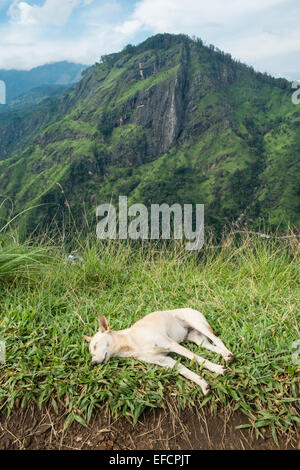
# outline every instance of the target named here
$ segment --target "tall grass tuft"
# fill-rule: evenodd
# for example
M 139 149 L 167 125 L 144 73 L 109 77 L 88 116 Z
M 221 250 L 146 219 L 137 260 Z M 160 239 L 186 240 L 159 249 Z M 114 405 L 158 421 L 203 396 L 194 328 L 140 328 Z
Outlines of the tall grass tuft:
M 22 243 L 19 242 L 17 233 L 10 227 L 12 220 L 0 226 L 0 282 L 10 281 L 17 277 L 25 277 L 35 272 L 38 272 L 42 266 L 45 266 L 51 262 L 52 258 L 49 252 L 49 247 L 41 245 L 37 246 L 30 241 L 26 241 Z

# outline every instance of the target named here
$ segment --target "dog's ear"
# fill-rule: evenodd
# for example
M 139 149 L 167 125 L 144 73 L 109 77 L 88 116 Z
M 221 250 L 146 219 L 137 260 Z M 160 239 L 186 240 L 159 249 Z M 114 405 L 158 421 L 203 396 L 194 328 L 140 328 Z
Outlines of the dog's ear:
M 105 316 L 101 315 L 100 314 L 98 318 L 99 322 L 99 330 L 100 332 L 104 332 L 109 330 L 109 325 L 107 320 Z
M 88 342 L 90 342 L 92 338 L 87 336 L 83 335 L 83 338 Z

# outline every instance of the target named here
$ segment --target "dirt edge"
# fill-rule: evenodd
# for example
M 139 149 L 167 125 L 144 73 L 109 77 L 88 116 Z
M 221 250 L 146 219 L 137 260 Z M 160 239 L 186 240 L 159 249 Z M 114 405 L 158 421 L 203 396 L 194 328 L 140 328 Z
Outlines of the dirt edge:
M 134 427 L 124 416 L 117 419 L 101 410 L 95 412 L 87 428 L 74 421 L 65 431 L 64 429 L 66 414 L 56 414 L 51 410 L 47 408 L 40 410 L 35 405 L 15 412 L 9 416 L 4 413 L 0 414 L 0 450 L 7 450 L 149 450 L 241 450 L 300 449 L 299 440 L 299 433 L 295 432 L 286 436 L 279 436 L 279 447 L 275 443 L 269 428 L 260 428 L 258 439 L 253 430 L 245 429 L 236 429 L 236 427 L 249 422 L 244 414 L 230 410 L 224 410 L 214 417 L 208 409 L 189 408 L 179 413 L 177 407 L 173 403 L 169 402 L 164 409 L 148 409 Z

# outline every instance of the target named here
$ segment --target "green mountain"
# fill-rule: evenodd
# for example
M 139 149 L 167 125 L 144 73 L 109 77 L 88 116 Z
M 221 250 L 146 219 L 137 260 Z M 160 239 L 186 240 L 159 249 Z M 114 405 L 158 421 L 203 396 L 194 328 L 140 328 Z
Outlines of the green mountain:
M 232 59 L 230 55 L 185 36 L 164 34 L 155 36 L 137 46 L 127 46 L 122 52 L 105 56 L 84 74 L 82 80 L 61 96 L 39 106 L 34 110 L 23 110 L 0 115 L 0 195 L 13 201 L 16 211 L 38 204 L 45 205 L 27 213 L 26 226 L 28 230 L 39 224 L 46 225 L 54 216 L 60 221 L 64 220 L 70 208 L 79 225 L 83 217 L 83 206 L 96 224 L 94 208 L 104 202 L 117 202 L 119 195 L 128 195 L 129 202 L 154 203 L 205 204 L 206 223 L 219 229 L 233 222 L 255 227 L 265 221 L 274 226 L 286 227 L 288 223 L 300 224 L 300 108 L 291 102 L 291 84 L 283 79 L 274 79 Z

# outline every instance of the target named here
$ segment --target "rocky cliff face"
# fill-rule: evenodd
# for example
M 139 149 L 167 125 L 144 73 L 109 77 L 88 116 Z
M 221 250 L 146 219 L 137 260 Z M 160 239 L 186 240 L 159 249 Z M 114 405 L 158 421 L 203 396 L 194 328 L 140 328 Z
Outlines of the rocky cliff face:
M 15 114 L 5 121 L 0 116 L 0 194 L 13 197 L 17 208 L 23 208 L 41 202 L 51 204 L 35 213 L 36 220 L 47 222 L 55 214 L 62 219 L 67 200 L 75 216 L 80 217 L 80 204 L 85 203 L 92 215 L 97 204 L 117 199 L 119 195 L 127 195 L 131 201 L 148 203 L 206 203 L 206 221 L 219 229 L 225 224 L 237 220 L 254 225 L 267 217 L 272 224 L 291 221 L 297 223 L 300 219 L 299 195 L 296 188 L 300 188 L 299 147 L 299 110 L 291 103 L 289 83 L 259 74 L 245 65 L 234 62 L 228 55 L 183 36 L 159 35 L 136 47 L 128 47 L 120 53 L 107 56 L 87 72 L 81 81 L 62 96 L 24 116 Z

